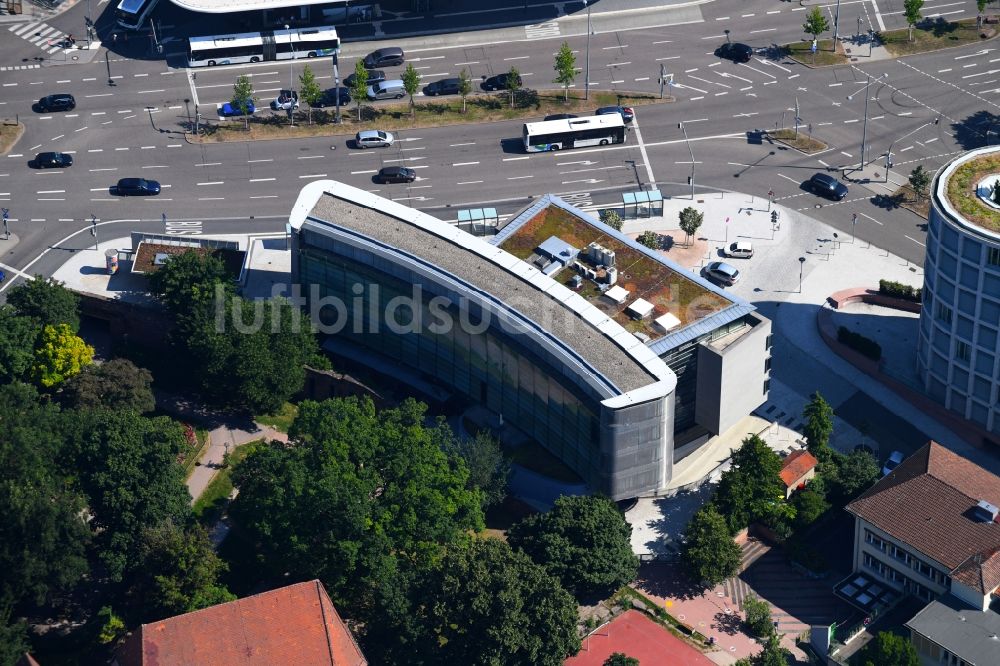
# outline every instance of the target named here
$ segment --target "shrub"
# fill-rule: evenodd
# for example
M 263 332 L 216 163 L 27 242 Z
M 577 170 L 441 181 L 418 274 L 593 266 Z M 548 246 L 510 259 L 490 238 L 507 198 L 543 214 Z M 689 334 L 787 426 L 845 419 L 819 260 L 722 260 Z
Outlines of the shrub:
M 922 289 L 920 288 L 893 281 L 881 279 L 879 282 L 879 293 L 883 295 L 919 303 L 921 302 L 922 293 Z
M 845 327 L 839 327 L 837 337 L 839 342 L 851 348 L 865 356 L 875 361 L 880 360 L 882 351 L 880 346 L 877 342 L 858 333 L 851 331 Z
M 621 231 L 623 225 L 623 221 L 620 214 L 615 209 L 606 209 L 601 211 L 600 216 L 601 221 L 617 231 Z

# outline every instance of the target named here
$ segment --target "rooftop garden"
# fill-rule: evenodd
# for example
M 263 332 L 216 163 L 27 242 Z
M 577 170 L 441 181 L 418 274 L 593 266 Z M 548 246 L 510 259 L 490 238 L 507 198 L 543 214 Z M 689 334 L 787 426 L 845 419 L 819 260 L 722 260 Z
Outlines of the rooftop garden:
M 617 285 L 630 292 L 628 298 L 620 305 L 607 298 L 602 298 L 602 293 L 595 283 L 585 279 L 578 293 L 610 316 L 627 330 L 634 333 L 643 333 L 653 338 L 662 336 L 665 332 L 653 323 L 655 319 L 669 312 L 680 320 L 680 328 L 723 309 L 731 303 L 723 296 L 705 288 L 683 274 L 637 250 L 592 224 L 556 206 L 548 206 L 523 225 L 502 244 L 500 248 L 526 261 L 547 238 L 555 236 L 582 251 L 593 241 L 615 252 L 618 277 Z M 642 320 L 633 319 L 624 309 L 640 297 L 654 305 L 654 311 Z M 571 279 L 577 274 L 575 270 L 568 268 L 553 275 L 554 279 L 571 289 Z
M 947 181 L 947 197 L 952 207 L 968 221 L 994 233 L 1000 233 L 1000 211 L 990 207 L 981 200 L 976 191 L 977 185 L 985 178 L 994 174 L 1000 178 L 1000 151 L 971 159 L 957 167 Z

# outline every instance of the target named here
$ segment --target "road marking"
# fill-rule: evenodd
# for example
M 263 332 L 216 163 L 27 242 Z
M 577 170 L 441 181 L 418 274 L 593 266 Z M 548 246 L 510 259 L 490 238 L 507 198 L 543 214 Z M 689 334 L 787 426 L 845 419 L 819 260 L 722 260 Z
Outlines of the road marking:
M 137 77 L 144 77 L 148 76 L 148 73 L 139 73 L 132 76 Z
M 778 29 L 776 28 L 770 28 L 766 29 L 762 29 L 749 31 L 749 34 L 761 33 L 775 31 Z
M 258 196 L 251 196 L 248 198 L 253 199 L 276 198 L 278 198 L 278 195 L 260 195 Z
M 526 155 L 525 157 L 505 158 L 501 160 L 505 162 L 508 161 L 513 161 L 526 160 L 530 158 Z
M 942 73 L 951 72 L 952 70 L 952 68 L 948 68 L 939 70 L 938 69 L 938 73 Z
M 36 194 L 47 194 L 64 193 L 67 191 L 63 190 L 50 190 L 48 191 L 37 191 Z
M 864 213 L 859 211 L 859 215 L 860 215 L 880 225 L 880 226 L 884 226 L 883 223 L 868 215 Z
M 372 170 L 366 170 L 354 171 L 350 172 L 352 175 L 369 174 L 377 173 L 379 171 L 374 169 Z
M 265 182 L 274 181 L 277 179 L 273 177 L 269 177 L 271 178 L 261 178 L 249 179 L 248 183 L 249 182 L 253 183 L 256 182 Z
M 224 181 L 212 181 L 208 182 L 202 182 L 195 184 L 198 186 L 204 186 L 219 185 L 224 184 Z
M 88 149 L 87 153 L 92 153 L 103 152 L 103 149 Z
M 247 160 L 247 163 L 271 162 L 274 161 L 273 158 L 269 158 L 265 159 L 261 159 Z
M 454 147 L 471 145 L 475 145 L 476 142 L 468 142 L 464 143 L 450 144 L 449 147 Z
M 167 165 L 148 165 L 140 167 L 143 169 L 162 168 L 169 168 L 169 166 Z
M 842 154 L 850 158 L 852 157 L 852 154 L 845 151 L 840 151 L 841 153 Z
M 220 200 L 224 200 L 224 197 L 200 197 L 199 196 L 198 201 L 205 201 Z
M 325 174 L 315 174 L 298 176 L 299 179 L 312 178 L 323 178 L 327 177 L 327 174 L 323 173 Z
M 478 161 L 472 161 L 474 162 L 469 162 L 453 163 L 452 166 L 458 166 L 477 165 L 481 163 Z
M 519 57 L 514 57 L 506 58 L 502 59 L 505 61 L 509 61 L 527 59 L 531 56 L 517 56 Z
M 467 61 L 469 62 L 464 62 L 456 63 L 452 64 L 455 66 L 462 66 L 466 65 L 479 64 L 479 61 Z
M 117 170 L 117 168 L 100 168 L 96 169 L 91 169 L 88 171 L 92 172 L 96 172 L 111 171 Z M 102 189 L 107 189 L 105 188 L 99 188 Z M 90 190 L 93 191 L 97 191 L 95 190 Z
M 801 184 L 799 183 L 801 182 L 788 176 L 784 174 L 778 173 L 778 176 L 797 184 Z
M 218 166 L 222 164 L 221 162 L 216 162 L 214 163 L 196 163 L 193 165 L 198 166 Z
M 296 158 L 300 160 L 305 159 L 319 159 L 324 157 L 326 156 L 320 155 L 316 155 L 314 156 L 299 156 Z
M 465 181 L 456 183 L 456 185 L 477 184 L 485 182 L 481 180 L 477 180 L 475 181 Z
M 849 120 L 842 121 L 845 123 L 843 124 L 848 124 L 860 122 L 860 120 L 858 119 L 849 119 Z
M 181 147 L 184 145 L 180 144 L 167 144 L 168 149 L 169 148 L 174 148 Z
M 532 175 L 525 175 L 527 176 L 509 177 L 506 179 L 508 180 L 527 179 L 535 177 Z
M 120 147 L 113 149 L 117 152 L 118 151 L 128 151 L 129 149 L 129 147 Z
M 925 248 L 925 244 L 907 235 L 904 235 L 904 237 Z

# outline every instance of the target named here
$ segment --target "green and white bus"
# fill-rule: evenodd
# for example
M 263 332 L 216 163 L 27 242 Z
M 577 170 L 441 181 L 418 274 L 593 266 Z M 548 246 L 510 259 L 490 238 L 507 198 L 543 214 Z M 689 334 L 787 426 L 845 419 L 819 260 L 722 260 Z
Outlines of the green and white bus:
M 193 37 L 189 38 L 188 63 L 190 67 L 211 66 L 302 58 L 310 58 L 332 55 L 339 52 L 340 42 L 335 28 L 331 27 L 310 28 L 267 31 L 226 35 Z
M 523 126 L 523 139 L 526 152 L 540 152 L 582 147 L 599 146 L 626 142 L 626 130 L 624 121 L 620 113 L 528 123 Z

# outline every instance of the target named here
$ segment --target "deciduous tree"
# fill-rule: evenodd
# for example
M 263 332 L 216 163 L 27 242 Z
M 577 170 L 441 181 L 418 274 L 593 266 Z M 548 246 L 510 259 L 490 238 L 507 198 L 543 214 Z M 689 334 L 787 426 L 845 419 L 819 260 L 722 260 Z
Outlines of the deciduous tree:
M 517 91 L 521 89 L 521 79 L 519 71 L 515 66 L 512 65 L 506 76 L 505 87 L 510 95 L 510 105 L 513 109 L 515 105 L 515 99 Z
M 355 65 L 354 75 L 350 86 L 351 96 L 355 101 L 357 107 L 358 117 L 358 122 L 362 121 L 362 106 L 367 98 L 368 78 L 368 71 L 365 67 L 363 60 L 358 60 Z
M 751 593 L 744 599 L 743 608 L 745 615 L 745 623 L 755 637 L 765 639 L 775 632 L 771 617 L 771 609 L 770 604 L 758 598 L 755 594 Z
M 309 65 L 304 65 L 303 70 L 299 78 L 300 84 L 299 96 L 308 106 L 308 121 L 311 125 L 311 113 L 313 108 L 319 103 L 323 96 L 323 92 L 316 80 L 315 75 Z
M 556 77 L 554 82 L 561 84 L 564 88 L 564 98 L 568 103 L 568 89 L 574 83 L 576 75 L 576 58 L 572 50 L 566 41 L 564 41 L 555 56 L 554 68 L 556 72 Z
M 638 242 L 648 248 L 653 249 L 659 249 L 661 244 L 659 234 L 650 230 L 642 232 L 637 239 Z
M 152 374 L 144 368 L 137 367 L 129 360 L 122 358 L 116 358 L 101 364 L 94 364 L 87 366 L 78 374 L 66 381 L 62 394 L 64 403 L 71 408 L 86 410 L 106 409 L 113 410 L 132 410 L 139 413 L 151 412 L 155 407 L 155 400 L 152 390 Z
M 42 326 L 34 318 L 17 315 L 15 310 L 10 306 L 0 306 L 0 384 L 29 379 L 35 356 L 35 346 Z
M 879 632 L 861 651 L 857 658 L 857 663 L 863 666 L 920 666 L 920 661 L 917 651 L 911 642 L 905 638 L 890 632 Z
M 811 487 L 808 487 L 792 495 L 791 501 L 792 505 L 795 510 L 795 525 L 799 528 L 805 527 L 813 523 L 832 506 L 825 500 L 824 496 Z
M 600 216 L 601 221 L 617 231 L 621 231 L 623 227 L 623 221 L 620 214 L 615 209 L 605 209 L 601 211 Z
M 467 107 L 467 97 L 472 91 L 472 81 L 469 73 L 467 69 L 463 68 L 459 74 L 459 94 L 462 99 L 462 110 L 463 114 L 466 113 Z
M 803 25 L 803 30 L 808 34 L 812 35 L 813 41 L 817 40 L 819 35 L 829 30 L 829 23 L 821 8 L 817 6 L 811 9 L 807 15 L 805 23 Z M 815 51 L 813 54 L 813 62 L 815 62 Z
M 469 471 L 468 484 L 469 489 L 479 489 L 482 494 L 484 511 L 489 507 L 503 501 L 507 493 L 507 483 L 512 461 L 504 454 L 500 441 L 485 431 L 480 431 L 472 438 L 464 440 L 453 436 L 446 445 L 446 451 L 451 454 L 460 457 L 465 463 Z
M 764 649 L 751 659 L 752 666 L 787 666 L 790 655 L 789 651 L 781 646 L 781 635 L 776 633 L 772 633 L 764 644 Z
M 57 325 L 45 325 L 41 332 L 35 354 L 33 373 L 35 381 L 43 387 L 50 388 L 60 384 L 77 374 L 93 361 L 94 349 L 74 333 L 67 323 Z
M 415 111 L 414 96 L 419 90 L 421 80 L 421 76 L 417 70 L 413 67 L 412 63 L 408 63 L 402 75 L 402 79 L 404 88 L 409 97 L 410 108 L 411 112 L 411 117 L 415 117 Z
M 908 25 L 908 41 L 913 41 L 913 29 L 915 25 L 921 21 L 922 17 L 921 10 L 924 4 L 924 0 L 904 0 L 903 5 L 903 13 Z
M 231 105 L 240 111 L 244 118 L 245 124 L 245 129 L 249 130 L 249 111 L 251 106 L 255 106 L 257 102 L 253 85 L 251 79 L 246 75 L 240 75 L 237 79 L 234 85 L 231 101 Z
M 835 471 L 835 478 L 831 489 L 834 494 L 834 499 L 838 505 L 844 505 L 876 482 L 879 476 L 880 469 L 876 457 L 865 451 L 853 451 L 846 455 L 840 454 L 834 455 Z
M 716 585 L 737 572 L 741 561 L 741 551 L 730 535 L 728 526 L 713 504 L 708 504 L 695 513 L 685 529 L 685 539 L 681 555 L 681 561 L 688 576 L 693 581 Z
M 679 226 L 686 236 L 686 244 L 690 242 L 690 238 L 695 234 L 702 224 L 704 216 L 703 213 L 692 207 L 688 206 L 679 212 Z
M 631 527 L 613 502 L 601 496 L 563 496 L 556 500 L 553 509 L 546 513 L 528 516 L 512 526 L 507 535 L 511 547 L 522 550 L 559 580 L 566 589 L 578 597 L 609 593 L 634 579 L 638 570 L 638 561 L 631 548 Z
M 713 501 L 734 534 L 755 520 L 768 518 L 783 509 L 785 487 L 780 478 L 781 458 L 754 434 L 743 440 L 741 447 L 732 453 L 732 467 L 723 473 Z
M 803 413 L 806 422 L 803 433 L 806 437 L 808 450 L 820 460 L 829 460 L 829 440 L 833 430 L 833 423 L 834 411 L 817 390 L 812 396 L 810 401 L 805 407 Z
M 15 664 L 29 649 L 27 633 L 27 625 L 22 621 L 12 621 L 10 608 L 0 607 L 0 664 L 9 665 Z
M 908 178 L 909 183 L 916 194 L 921 198 L 926 197 L 928 188 L 930 183 L 930 175 L 922 165 L 918 165 L 915 169 L 912 170 Z
M 34 318 L 40 326 L 65 324 L 69 326 L 72 332 L 76 333 L 79 328 L 79 315 L 78 311 L 79 297 L 72 291 L 66 288 L 62 282 L 37 275 L 35 277 L 11 289 L 7 298 L 7 304 L 13 307 L 18 315 Z
M 640 661 L 636 658 L 627 655 L 621 652 L 615 652 L 606 659 L 603 666 L 640 666 Z

